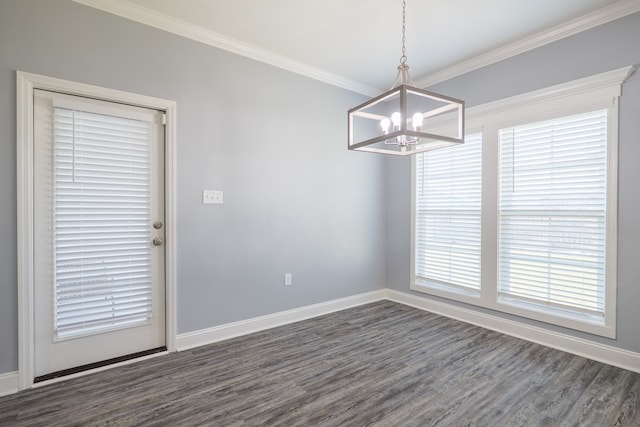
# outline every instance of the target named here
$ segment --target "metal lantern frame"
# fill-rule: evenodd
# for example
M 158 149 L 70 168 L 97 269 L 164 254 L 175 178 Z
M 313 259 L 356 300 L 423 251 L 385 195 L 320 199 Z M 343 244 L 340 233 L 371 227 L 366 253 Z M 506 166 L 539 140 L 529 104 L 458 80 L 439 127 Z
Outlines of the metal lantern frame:
M 462 144 L 464 140 L 464 124 L 465 120 L 464 109 L 465 101 L 402 84 L 368 101 L 353 108 L 348 111 L 348 149 L 352 150 L 372 152 L 396 155 L 408 155 L 453 145 Z M 455 111 L 457 122 L 455 126 L 455 135 L 448 135 L 413 129 L 409 127 L 411 120 L 406 118 L 411 116 L 412 111 L 408 111 L 408 101 L 411 96 L 427 98 L 443 105 L 426 111 L 420 111 L 424 119 L 436 119 L 440 116 Z M 383 102 L 387 102 L 394 98 L 398 101 L 397 108 L 390 108 L 395 112 L 399 112 L 402 119 L 397 130 L 370 138 L 357 141 L 354 128 L 354 119 L 359 118 L 368 119 L 376 122 L 376 126 L 380 121 L 391 118 L 386 115 L 366 111 Z M 403 144 L 397 141 L 403 140 L 410 141 Z M 381 142 L 385 144 L 381 146 Z
M 464 101 L 407 85 L 412 82 L 408 70 L 405 42 L 406 22 L 406 0 L 402 1 L 402 53 L 395 82 L 390 90 L 348 111 L 348 149 L 404 156 L 464 143 L 464 130 L 465 124 Z M 389 133 L 390 124 L 393 123 L 393 128 Z M 429 124 L 423 127 L 426 118 Z M 427 132 L 422 128 L 431 129 Z

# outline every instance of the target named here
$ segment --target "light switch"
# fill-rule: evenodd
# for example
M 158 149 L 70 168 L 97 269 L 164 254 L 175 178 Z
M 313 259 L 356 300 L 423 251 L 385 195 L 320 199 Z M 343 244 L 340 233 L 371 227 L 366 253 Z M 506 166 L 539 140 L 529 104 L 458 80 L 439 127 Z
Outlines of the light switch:
M 203 190 L 202 195 L 202 203 L 205 204 L 223 204 L 223 191 L 215 190 Z

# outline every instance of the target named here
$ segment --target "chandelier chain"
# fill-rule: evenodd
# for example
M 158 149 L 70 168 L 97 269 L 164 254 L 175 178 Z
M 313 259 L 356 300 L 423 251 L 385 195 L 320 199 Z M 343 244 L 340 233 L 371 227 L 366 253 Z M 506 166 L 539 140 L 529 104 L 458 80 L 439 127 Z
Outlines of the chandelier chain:
M 403 0 L 402 5 L 402 55 L 400 59 L 400 63 L 403 65 L 405 64 L 407 60 L 406 53 L 406 49 L 405 45 L 406 41 L 406 34 L 405 36 L 406 28 L 406 11 L 405 13 L 406 6 L 406 2 L 407 1 Z

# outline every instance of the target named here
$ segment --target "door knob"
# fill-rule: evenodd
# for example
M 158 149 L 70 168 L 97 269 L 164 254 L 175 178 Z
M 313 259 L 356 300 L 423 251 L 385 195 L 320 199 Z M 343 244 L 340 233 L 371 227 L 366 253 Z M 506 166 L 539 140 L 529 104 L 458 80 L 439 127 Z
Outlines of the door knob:
M 160 221 L 155 221 L 153 224 L 153 228 L 156 229 L 161 229 L 163 225 L 164 224 Z
M 159 237 L 155 237 L 152 242 L 156 246 L 162 245 L 163 241 L 163 239 Z

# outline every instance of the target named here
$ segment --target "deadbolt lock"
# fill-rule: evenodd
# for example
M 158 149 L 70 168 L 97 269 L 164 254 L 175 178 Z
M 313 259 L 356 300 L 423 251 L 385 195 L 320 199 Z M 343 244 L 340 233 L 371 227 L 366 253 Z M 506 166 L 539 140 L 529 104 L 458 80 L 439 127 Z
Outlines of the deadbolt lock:
M 163 239 L 159 237 L 155 237 L 152 242 L 156 246 L 162 245 L 163 241 Z

